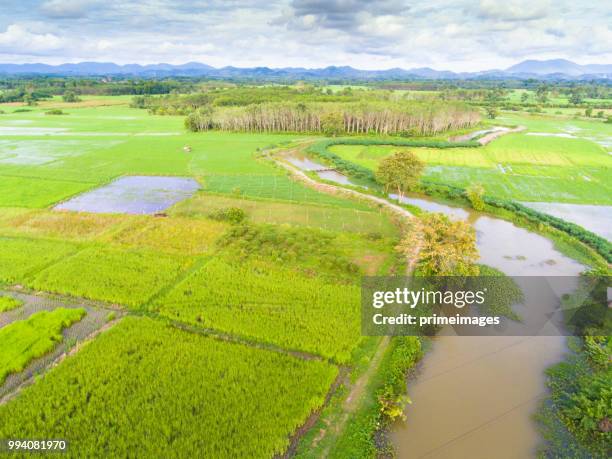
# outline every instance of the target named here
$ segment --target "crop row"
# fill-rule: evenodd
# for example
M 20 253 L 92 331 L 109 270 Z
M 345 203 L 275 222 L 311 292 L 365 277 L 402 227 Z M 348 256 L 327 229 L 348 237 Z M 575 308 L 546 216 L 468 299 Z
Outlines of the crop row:
M 44 355 L 55 347 L 63 339 L 62 330 L 75 322 L 81 320 L 86 313 L 85 309 L 73 309 L 59 308 L 52 311 L 42 311 L 35 313 L 25 320 L 14 322 L 0 329 L 0 386 L 9 374 L 22 371 L 31 360 Z

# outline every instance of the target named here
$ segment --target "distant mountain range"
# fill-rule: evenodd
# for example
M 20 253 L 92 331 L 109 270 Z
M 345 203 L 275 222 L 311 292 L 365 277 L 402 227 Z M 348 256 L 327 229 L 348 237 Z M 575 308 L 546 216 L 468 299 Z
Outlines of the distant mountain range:
M 571 80 L 612 79 L 612 64 L 580 65 L 564 59 L 552 60 L 526 60 L 503 70 L 498 69 L 478 72 L 464 72 L 440 71 L 426 67 L 408 69 L 394 68 L 386 70 L 361 70 L 348 66 L 333 66 L 315 69 L 297 68 L 272 68 L 266 67 L 240 68 L 229 66 L 221 68 L 216 68 L 202 63 L 192 62 L 180 65 L 163 64 L 145 65 L 134 64 L 120 65 L 112 63 L 90 62 L 57 65 L 37 64 L 0 64 L 0 74 L 11 75 L 52 75 L 75 76 L 131 76 L 147 78 L 173 76 L 250 79 L 277 80 L 395 80 L 418 79 L 494 79 L 511 78 L 566 79 Z

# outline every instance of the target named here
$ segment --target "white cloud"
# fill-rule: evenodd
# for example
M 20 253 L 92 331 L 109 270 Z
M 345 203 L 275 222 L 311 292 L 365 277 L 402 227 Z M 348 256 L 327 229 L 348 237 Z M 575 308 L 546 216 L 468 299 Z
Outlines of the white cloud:
M 24 27 L 18 24 L 12 24 L 7 27 L 6 32 L 0 32 L 0 52 L 7 53 L 33 55 L 61 48 L 63 42 L 61 38 L 56 35 L 49 33 L 37 33 L 31 32 Z
M 495 19 L 505 21 L 526 21 L 544 18 L 551 12 L 551 4 L 549 0 L 506 0 L 502 1 L 496 0 L 481 0 L 479 6 L 479 14 L 486 18 Z

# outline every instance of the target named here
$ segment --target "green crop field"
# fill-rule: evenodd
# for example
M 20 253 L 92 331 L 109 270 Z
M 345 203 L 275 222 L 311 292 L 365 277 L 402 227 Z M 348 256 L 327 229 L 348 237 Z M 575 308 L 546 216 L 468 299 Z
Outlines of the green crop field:
M 504 136 L 483 147 L 473 148 L 403 148 L 413 152 L 427 164 L 425 178 L 433 181 L 455 185 L 464 188 L 475 182 L 481 183 L 491 195 L 525 201 L 541 201 L 612 205 L 612 186 L 609 179 L 612 174 L 612 158 L 609 153 L 609 143 L 612 136 L 612 126 L 598 121 L 585 121 L 575 120 L 559 122 L 543 116 L 530 117 L 504 114 L 496 124 L 510 124 L 527 126 L 528 131 Z M 333 145 L 329 150 L 343 158 L 376 171 L 380 159 L 402 148 L 382 145 Z
M 85 309 L 72 309 L 58 308 L 51 312 L 45 311 L 38 312 L 32 315 L 26 320 L 14 322 L 0 329 L 0 384 L 1 386 L 8 374 L 22 371 L 30 361 L 47 353 L 58 343 L 62 341 L 62 330 L 75 322 L 81 320 L 86 313 Z
M 10 296 L 6 296 L 0 295 L 0 313 L 10 311 L 19 307 L 22 305 L 22 302 L 19 300 Z
M 23 282 L 25 278 L 28 274 L 32 274 L 45 267 L 49 264 L 73 253 L 77 250 L 76 246 L 70 243 L 55 241 L 0 237 L 1 250 L 0 251 L 0 281 L 11 282 Z
M 279 353 L 221 341 L 180 331 L 146 318 L 126 318 L 21 394 L 15 401 L 0 407 L 0 438 L 40 437 L 68 439 L 70 457 L 108 456 L 123 457 L 137 453 L 143 457 L 269 457 L 282 454 L 288 445 L 288 439 L 314 409 L 321 405 L 329 386 L 337 374 L 335 366 L 316 360 L 306 361 Z
M 162 286 L 170 282 L 193 262 L 189 257 L 172 256 L 150 251 L 130 249 L 122 250 L 109 247 L 92 246 L 41 271 L 30 283 L 33 288 L 80 297 L 118 303 L 135 307 L 141 305 Z
M 300 275 L 293 271 L 262 262 L 229 262 L 219 259 L 214 259 L 180 283 L 165 296 L 158 299 L 155 307 L 162 315 L 207 328 L 212 328 L 291 349 L 313 352 L 343 362 L 349 359 L 351 350 L 359 340 L 359 289 L 354 286 L 337 285 Z
M 287 224 L 319 228 L 332 231 L 341 231 L 361 233 L 376 232 L 386 236 L 393 236 L 398 234 L 397 229 L 392 223 L 386 214 L 376 210 L 345 207 L 338 207 L 331 205 L 316 205 L 308 203 L 281 202 L 272 200 L 250 199 L 200 193 L 193 198 L 178 204 L 171 211 L 172 215 L 188 217 L 205 217 L 215 210 L 231 207 L 235 207 L 243 209 L 251 221 L 260 223 Z

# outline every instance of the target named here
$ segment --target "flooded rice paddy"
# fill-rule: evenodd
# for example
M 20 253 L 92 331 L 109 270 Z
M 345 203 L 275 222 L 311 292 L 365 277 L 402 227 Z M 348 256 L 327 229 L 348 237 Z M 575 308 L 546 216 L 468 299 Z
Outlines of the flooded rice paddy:
M 342 185 L 346 185 L 364 188 L 364 186 L 357 184 L 350 180 L 347 176 L 332 169 L 330 167 L 312 160 L 305 156 L 299 155 L 294 155 L 286 158 L 288 162 L 304 171 L 312 172 L 316 172 L 321 179 L 336 183 Z
M 523 202 L 522 204 L 533 209 L 562 219 L 579 225 L 592 232 L 612 241 L 612 206 L 596 205 L 588 205 L 561 203 L 549 203 Z
M 153 214 L 164 210 L 176 203 L 192 196 L 200 187 L 196 180 L 189 178 L 158 176 L 128 176 L 117 179 L 109 184 L 77 196 L 56 206 L 55 210 L 64 210 L 84 212 L 103 213 Z

